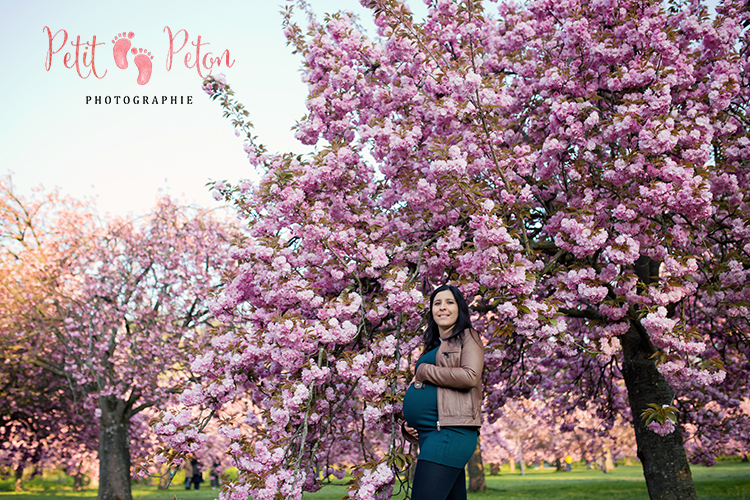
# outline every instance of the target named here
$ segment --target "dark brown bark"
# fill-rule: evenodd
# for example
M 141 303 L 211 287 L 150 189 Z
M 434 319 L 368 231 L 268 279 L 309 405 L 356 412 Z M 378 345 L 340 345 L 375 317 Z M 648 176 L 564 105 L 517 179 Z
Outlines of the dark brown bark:
M 129 443 L 129 424 L 126 412 L 129 403 L 114 397 L 99 397 L 99 407 L 102 412 L 100 419 L 99 444 L 99 484 L 97 500 L 132 500 L 130 469 L 131 465 Z
M 73 476 L 74 483 L 73 486 L 73 490 L 76 491 L 81 491 L 83 488 L 83 483 L 84 477 L 82 474 L 78 473 Z
M 490 463 L 490 475 L 500 475 L 501 465 L 497 463 Z
M 661 436 L 648 429 L 641 418 L 642 413 L 650 403 L 669 404 L 673 403 L 673 391 L 656 367 L 655 360 L 650 358 L 653 348 L 645 337 L 645 333 L 637 330 L 640 325 L 634 325 L 621 339 L 624 357 L 622 371 L 627 388 L 638 450 L 638 456 L 642 464 L 650 500 L 693 500 L 697 498 L 684 448 L 680 425 L 677 425 L 675 431 L 665 436 Z
M 476 448 L 467 465 L 469 480 L 469 492 L 486 491 L 485 477 L 480 444 L 479 439 Z

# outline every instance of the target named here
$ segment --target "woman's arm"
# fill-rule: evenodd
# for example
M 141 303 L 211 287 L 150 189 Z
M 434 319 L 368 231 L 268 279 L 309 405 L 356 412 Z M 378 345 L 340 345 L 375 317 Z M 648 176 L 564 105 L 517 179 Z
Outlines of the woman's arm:
M 461 366 L 453 368 L 449 367 L 441 367 L 425 363 L 421 364 L 417 370 L 415 379 L 420 382 L 429 382 L 436 386 L 457 389 L 470 389 L 480 384 L 484 362 L 484 349 L 478 334 L 475 330 L 467 330 L 464 338 L 460 362 Z

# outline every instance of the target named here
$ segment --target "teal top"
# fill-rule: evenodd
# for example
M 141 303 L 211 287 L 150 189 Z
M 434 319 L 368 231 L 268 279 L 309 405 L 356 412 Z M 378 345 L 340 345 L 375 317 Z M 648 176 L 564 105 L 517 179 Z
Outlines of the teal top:
M 403 413 L 408 425 L 416 429 L 419 434 L 419 454 L 418 459 L 452 467 L 463 468 L 471 457 L 477 445 L 478 431 L 477 427 L 467 427 L 459 426 L 441 427 L 440 431 L 437 430 L 438 413 L 437 402 L 437 386 L 425 381 L 420 389 L 415 388 L 413 384 L 408 387 L 403 401 Z M 416 365 L 415 371 L 423 363 L 436 364 L 437 347 L 421 356 Z
M 438 413 L 437 404 L 437 386 L 425 381 L 422 388 L 418 389 L 411 385 L 408 388 L 405 395 L 403 405 L 403 413 L 408 425 L 420 431 L 433 429 L 437 430 Z M 438 347 L 421 356 L 415 367 L 415 373 L 421 363 L 436 364 L 436 356 Z

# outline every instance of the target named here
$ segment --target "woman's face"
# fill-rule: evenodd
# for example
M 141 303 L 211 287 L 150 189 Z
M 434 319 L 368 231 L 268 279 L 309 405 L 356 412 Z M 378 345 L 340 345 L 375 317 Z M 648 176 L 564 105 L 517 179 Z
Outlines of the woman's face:
M 433 318 L 439 329 L 440 334 L 448 333 L 456 323 L 458 318 L 458 305 L 451 290 L 444 290 L 435 294 L 432 307 L 432 312 Z

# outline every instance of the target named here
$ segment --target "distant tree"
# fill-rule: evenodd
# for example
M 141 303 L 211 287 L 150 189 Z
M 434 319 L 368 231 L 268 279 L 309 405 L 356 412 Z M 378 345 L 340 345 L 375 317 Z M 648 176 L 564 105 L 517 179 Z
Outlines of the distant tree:
M 522 454 L 526 462 L 542 462 L 555 463 L 570 455 L 573 460 L 606 461 L 606 457 L 610 455 L 610 461 L 636 454 L 636 445 L 632 427 L 626 419 L 620 418 L 612 425 L 609 420 L 597 417 L 594 406 L 587 409 L 576 409 L 567 415 L 561 417 L 551 401 L 518 399 L 507 401 L 503 407 L 496 410 L 491 419 L 492 423 L 486 422 L 482 428 L 483 440 L 483 451 L 490 461 L 501 462 L 512 458 L 517 461 Z
M 72 451 L 79 446 L 95 451 L 97 426 L 91 421 L 90 413 L 76 406 L 74 398 L 66 380 L 48 374 L 42 369 L 23 362 L 29 356 L 21 350 L 12 348 L 19 346 L 18 339 L 14 339 L 14 345 L 9 347 L 7 335 L 0 336 L 2 344 L 1 352 L 6 353 L 0 373 L 0 466 L 9 467 L 15 471 L 16 491 L 20 490 L 24 469 L 28 467 L 40 469 L 56 466 L 63 460 L 75 461 L 78 453 Z M 85 460 L 80 462 L 80 466 L 85 467 Z
M 148 430 L 140 413 L 166 400 L 190 376 L 188 359 L 191 352 L 202 349 L 201 337 L 211 317 L 207 304 L 220 280 L 219 271 L 229 269 L 231 225 L 207 211 L 178 205 L 168 197 L 161 197 L 152 211 L 142 217 L 100 219 L 91 206 L 51 193 L 40 193 L 28 201 L 14 192 L 9 178 L 0 182 L 1 207 L 0 220 L 2 280 L 0 288 L 7 300 L 2 303 L 3 343 L 22 356 L 2 365 L 1 369 L 24 363 L 30 373 L 40 374 L 39 367 L 61 390 L 49 404 L 79 412 L 98 428 L 99 500 L 131 500 L 131 432 Z M 16 378 L 12 395 L 16 408 L 33 396 L 40 380 Z M 44 414 L 48 406 L 40 406 L 33 410 Z

